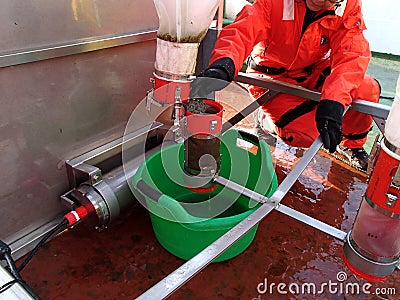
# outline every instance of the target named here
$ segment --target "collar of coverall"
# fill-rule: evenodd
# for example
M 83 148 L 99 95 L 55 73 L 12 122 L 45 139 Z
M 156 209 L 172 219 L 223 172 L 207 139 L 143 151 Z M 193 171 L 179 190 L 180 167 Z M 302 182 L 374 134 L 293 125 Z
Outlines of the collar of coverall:
M 283 20 L 294 20 L 294 4 L 295 0 L 284 0 Z M 347 4 L 347 0 L 345 0 L 339 4 L 341 5 L 333 8 L 335 10 L 335 14 L 338 16 L 342 17 L 344 13 Z

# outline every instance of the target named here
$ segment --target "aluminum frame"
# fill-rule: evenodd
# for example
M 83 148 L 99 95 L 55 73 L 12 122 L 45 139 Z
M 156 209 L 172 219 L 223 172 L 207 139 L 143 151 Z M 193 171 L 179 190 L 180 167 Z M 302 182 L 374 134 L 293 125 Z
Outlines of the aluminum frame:
M 151 30 L 135 33 L 130 33 L 118 35 L 105 36 L 92 38 L 80 39 L 70 42 L 61 44 L 49 45 L 45 47 L 41 47 L 12 52 L 0 53 L 0 68 L 28 63 L 65 56 L 88 52 L 120 46 L 146 41 L 155 40 L 156 36 L 157 30 Z

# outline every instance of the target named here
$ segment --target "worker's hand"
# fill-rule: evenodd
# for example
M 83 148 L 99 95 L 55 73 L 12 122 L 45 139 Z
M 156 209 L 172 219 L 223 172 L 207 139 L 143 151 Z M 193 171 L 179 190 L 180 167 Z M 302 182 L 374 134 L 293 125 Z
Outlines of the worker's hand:
M 233 60 L 229 58 L 221 58 L 212 63 L 208 68 L 203 71 L 196 77 L 191 84 L 190 98 L 204 98 L 212 92 L 221 90 L 222 89 L 229 85 L 229 84 L 233 79 L 235 72 L 235 68 Z
M 316 122 L 317 128 L 321 136 L 324 146 L 331 153 L 335 153 L 337 145 L 341 142 L 342 136 L 342 128 L 341 128 L 344 109 L 343 105 L 337 101 L 327 100 L 321 100 L 317 109 L 316 114 Z

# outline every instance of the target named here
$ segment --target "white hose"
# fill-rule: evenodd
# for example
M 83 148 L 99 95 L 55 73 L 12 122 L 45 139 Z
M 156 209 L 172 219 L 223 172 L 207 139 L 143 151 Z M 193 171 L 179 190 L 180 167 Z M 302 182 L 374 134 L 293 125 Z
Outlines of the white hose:
M 399 148 L 400 148 L 400 127 L 399 129 L 400 123 L 400 76 L 399 76 L 397 81 L 397 85 L 395 98 L 390 111 L 385 127 L 385 136 L 388 141 L 395 146 Z

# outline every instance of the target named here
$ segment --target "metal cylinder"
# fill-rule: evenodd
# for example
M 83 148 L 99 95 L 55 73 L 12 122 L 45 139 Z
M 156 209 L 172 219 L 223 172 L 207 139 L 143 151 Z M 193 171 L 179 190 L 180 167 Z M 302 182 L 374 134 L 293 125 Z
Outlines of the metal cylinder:
M 129 184 L 130 181 L 136 172 L 141 162 L 140 158 L 129 163 L 129 167 L 125 167 L 121 166 L 106 174 L 101 181 L 95 184 L 91 184 L 88 182 L 83 183 L 71 193 L 79 203 L 87 208 L 89 215 L 87 223 L 90 225 L 100 229 L 106 228 L 111 222 L 118 218 L 121 214 L 134 205 L 136 201 L 130 189 Z

